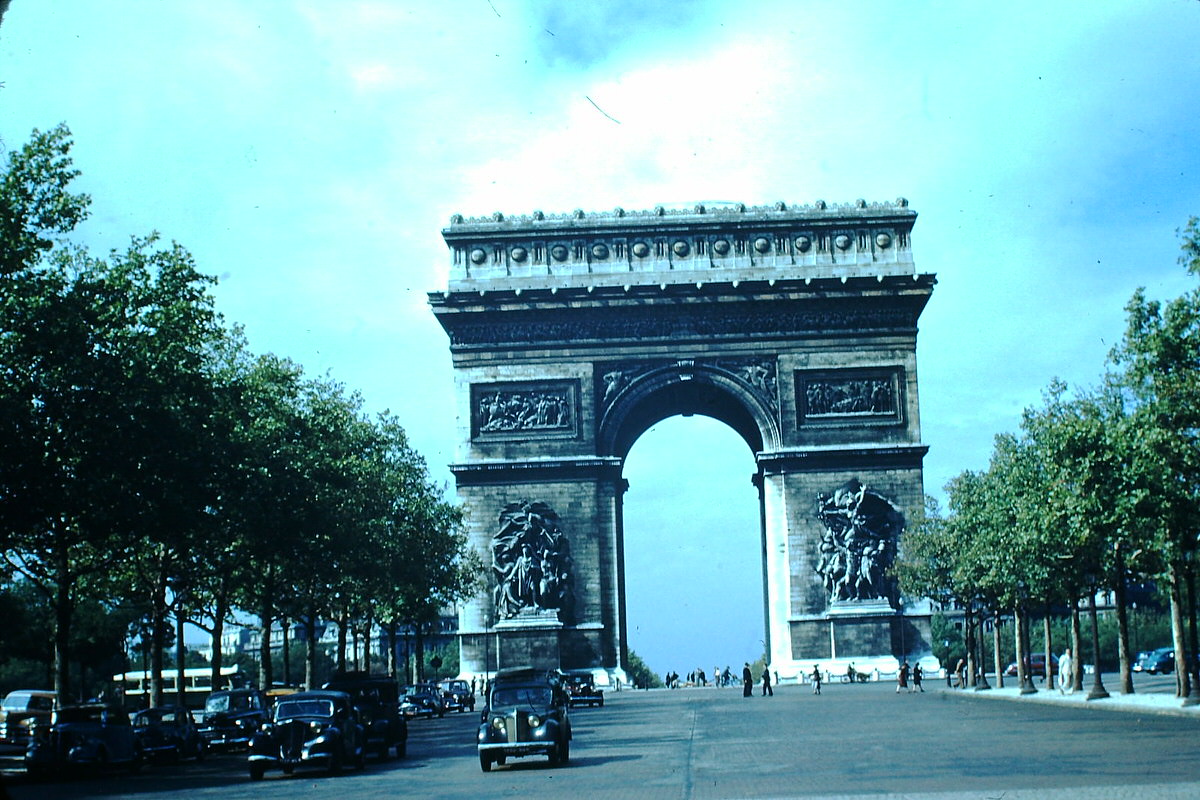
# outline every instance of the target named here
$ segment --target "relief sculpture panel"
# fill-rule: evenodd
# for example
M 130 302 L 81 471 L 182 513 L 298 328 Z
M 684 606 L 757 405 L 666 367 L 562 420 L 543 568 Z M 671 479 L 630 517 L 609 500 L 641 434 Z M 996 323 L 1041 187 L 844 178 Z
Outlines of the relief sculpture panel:
M 475 438 L 498 438 L 510 435 L 546 434 L 574 435 L 577 431 L 577 391 L 575 382 L 504 384 L 472 384 L 472 433 Z
M 900 369 L 872 370 L 847 369 L 831 371 L 797 372 L 795 382 L 800 425 L 841 424 L 894 424 L 903 421 L 903 407 L 901 395 L 901 373 Z
M 499 516 L 499 529 L 492 539 L 492 568 L 495 579 L 493 598 L 498 617 L 511 620 L 524 610 L 555 610 L 561 622 L 570 623 L 574 605 L 574 568 L 569 541 L 561 529 L 557 513 L 545 503 L 525 500 L 507 504 Z

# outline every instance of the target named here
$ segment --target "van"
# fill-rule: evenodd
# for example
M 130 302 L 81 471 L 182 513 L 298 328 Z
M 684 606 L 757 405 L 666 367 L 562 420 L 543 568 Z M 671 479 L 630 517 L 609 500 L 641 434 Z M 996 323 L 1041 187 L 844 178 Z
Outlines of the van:
M 56 704 L 56 693 L 51 690 L 22 689 L 10 692 L 0 704 L 0 743 L 8 744 L 27 745 L 32 735 L 34 725 L 49 723 Z

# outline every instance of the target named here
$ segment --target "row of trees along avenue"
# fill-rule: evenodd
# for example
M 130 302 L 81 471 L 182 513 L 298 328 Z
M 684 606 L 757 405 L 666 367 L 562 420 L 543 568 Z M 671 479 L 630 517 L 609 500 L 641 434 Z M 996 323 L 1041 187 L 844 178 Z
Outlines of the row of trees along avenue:
M 1127 326 L 1097 387 L 1074 390 L 1055 380 L 1045 392 L 1040 406 L 1024 411 L 1018 433 L 997 436 L 987 469 L 962 472 L 946 486 L 948 509 L 944 513 L 932 499 L 905 537 L 904 555 L 895 569 L 905 591 L 964 609 L 968 674 L 973 678 L 981 667 L 983 621 L 1011 614 L 1021 690 L 1034 691 L 1026 666 L 1031 640 L 1030 617 L 1042 617 L 1042 652 L 1055 652 L 1049 623 L 1054 609 L 1070 609 L 1073 682 L 1082 689 L 1082 655 L 1088 653 L 1099 666 L 1095 597 L 1100 592 L 1112 593 L 1117 619 L 1121 693 L 1133 692 L 1126 588 L 1136 582 L 1155 582 L 1168 593 L 1177 666 L 1177 692 L 1188 704 L 1199 701 L 1195 583 L 1200 502 L 1200 291 L 1196 288 L 1167 303 L 1150 300 L 1138 289 L 1126 306 Z M 1181 232 L 1181 265 L 1200 278 L 1200 223 L 1193 217 Z M 1107 696 L 1096 669 L 1089 697 Z M 1001 682 L 999 626 L 994 627 L 997 676 Z M 1080 607 L 1088 615 L 1087 632 L 1081 632 Z
M 0 176 L 0 544 L 8 566 L 4 584 L 38 591 L 53 613 L 54 688 L 69 697 L 69 647 L 78 609 L 96 603 L 145 609 L 152 673 L 162 673 L 165 650 L 174 645 L 182 669 L 185 620 L 210 631 L 216 644 L 236 611 L 256 617 L 262 628 L 259 685 L 272 685 L 270 625 L 292 619 L 308 627 L 307 682 L 312 683 L 319 618 L 340 623 L 339 667 L 345 667 L 345 635 L 350 626 L 378 624 L 394 638 L 399 625 L 430 623 L 440 607 L 467 592 L 478 569 L 465 555 L 459 510 L 445 502 L 394 416 L 364 414 L 361 398 L 327 377 L 312 379 L 285 357 L 252 354 L 236 326 L 227 326 L 214 307 L 212 284 L 181 245 L 163 243 L 153 234 L 131 240 L 127 248 L 99 258 L 71 241 L 70 234 L 87 216 L 90 197 L 73 191 L 72 136 L 62 125 L 12 151 Z M 213 647 L 214 683 L 221 666 L 220 647 Z M 151 702 L 162 703 L 162 686 L 155 682 Z

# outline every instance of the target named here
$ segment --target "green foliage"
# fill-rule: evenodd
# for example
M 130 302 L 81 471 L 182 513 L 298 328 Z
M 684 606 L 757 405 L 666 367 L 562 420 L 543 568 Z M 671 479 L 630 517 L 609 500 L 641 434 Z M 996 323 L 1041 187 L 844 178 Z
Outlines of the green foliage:
M 168 634 L 177 615 L 224 623 L 236 609 L 260 615 L 266 625 L 279 617 L 422 621 L 473 589 L 479 568 L 466 551 L 460 510 L 444 502 L 396 418 L 364 414 L 361 398 L 328 378 L 312 379 L 286 358 L 250 354 L 239 329 L 225 329 L 209 292 L 215 281 L 201 272 L 179 244 L 162 245 L 154 234 L 132 239 L 127 248 L 99 259 L 63 239 L 86 216 L 89 197 L 69 191 L 75 176 L 69 131 L 62 125 L 11 154 L 0 176 L 0 549 L 38 599 L 18 598 L 21 611 L 48 617 L 28 626 L 46 638 L 7 636 L 3 658 L 45 658 L 45 641 L 54 642 L 56 688 L 64 691 L 70 675 L 71 646 L 94 668 L 108 670 L 130 624 L 107 604 L 143 615 L 147 657 L 156 671 L 170 661 Z M 269 650 L 261 658 L 262 681 L 271 679 Z M 108 611 L 81 624 L 101 600 Z
M 948 667 L 958 662 L 958 660 L 966 657 L 966 648 L 962 630 L 940 613 L 932 615 L 931 624 L 932 653 L 944 665 Z
M 648 688 L 662 688 L 664 684 L 661 678 L 633 651 L 629 649 L 627 658 L 626 671 L 627 675 L 635 688 L 643 689 Z

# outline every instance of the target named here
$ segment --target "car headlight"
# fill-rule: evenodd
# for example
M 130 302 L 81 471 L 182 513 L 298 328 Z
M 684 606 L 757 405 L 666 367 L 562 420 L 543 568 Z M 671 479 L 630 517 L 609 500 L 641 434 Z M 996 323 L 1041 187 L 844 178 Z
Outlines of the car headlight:
M 535 728 L 540 726 L 542 721 L 537 715 L 530 715 L 528 718 L 528 723 L 531 728 Z
M 492 726 L 498 731 L 503 731 L 505 727 L 505 722 L 504 718 L 500 717 L 495 717 L 492 721 Z

